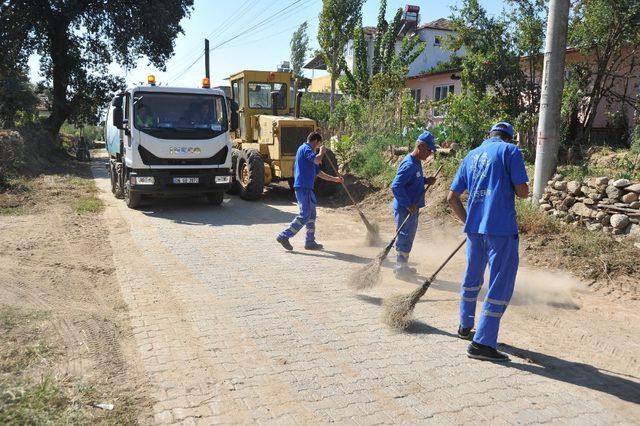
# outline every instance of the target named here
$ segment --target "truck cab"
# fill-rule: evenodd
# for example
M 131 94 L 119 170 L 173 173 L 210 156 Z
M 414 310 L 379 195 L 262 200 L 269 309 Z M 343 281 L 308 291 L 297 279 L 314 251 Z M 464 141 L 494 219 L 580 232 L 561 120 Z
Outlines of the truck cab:
M 229 189 L 232 183 L 231 166 L 231 142 L 229 136 L 228 109 L 224 92 L 206 87 L 196 88 L 161 87 L 155 85 L 155 78 L 149 76 L 149 85 L 129 87 L 116 95 L 109 104 L 105 129 L 106 148 L 109 155 L 108 169 L 114 194 L 125 199 L 126 204 L 132 208 L 137 207 L 144 196 L 186 196 L 205 195 L 211 204 L 222 204 L 224 192 Z

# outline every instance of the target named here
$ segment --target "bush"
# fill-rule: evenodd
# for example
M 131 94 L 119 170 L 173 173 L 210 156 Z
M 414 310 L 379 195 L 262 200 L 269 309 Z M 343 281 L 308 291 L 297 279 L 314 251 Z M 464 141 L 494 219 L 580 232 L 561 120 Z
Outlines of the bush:
M 468 150 L 477 147 L 487 136 L 489 130 L 494 123 L 507 117 L 500 117 L 495 101 L 490 94 L 478 95 L 467 93 L 456 95 L 450 95 L 445 100 L 430 104 L 443 111 L 444 116 L 439 133 L 440 142 L 448 141 L 455 142 Z
M 302 117 L 309 118 L 315 120 L 318 125 L 324 124 L 328 123 L 330 114 L 330 107 L 328 102 L 320 99 L 314 99 L 309 96 L 303 96 L 301 102 L 300 114 Z
M 15 170 L 23 160 L 24 156 L 24 140 L 18 132 L 14 131 L 0 131 L 0 184 L 10 172 Z

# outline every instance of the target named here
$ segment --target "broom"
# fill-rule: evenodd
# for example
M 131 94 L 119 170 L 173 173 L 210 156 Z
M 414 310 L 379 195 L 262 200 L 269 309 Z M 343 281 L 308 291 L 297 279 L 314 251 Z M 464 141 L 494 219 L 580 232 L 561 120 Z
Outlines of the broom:
M 418 301 L 426 292 L 438 274 L 448 263 L 465 243 L 467 239 L 464 239 L 431 276 L 425 280 L 423 284 L 411 293 L 407 295 L 397 295 L 393 296 L 384 302 L 384 312 L 383 321 L 391 328 L 397 330 L 403 330 L 407 328 L 411 322 L 412 313 Z
M 369 222 L 364 214 L 359 207 L 357 203 L 351 194 L 343 180 L 342 185 L 346 193 L 356 209 L 359 215 L 367 230 L 367 243 L 372 246 L 377 244 L 380 240 L 379 233 L 379 228 L 377 224 L 373 224 Z M 329 157 L 325 155 L 325 158 L 333 169 L 337 176 L 341 176 L 333 162 Z
M 386 247 L 375 258 L 362 268 L 352 274 L 348 282 L 351 287 L 356 290 L 360 290 L 373 287 L 379 283 L 380 279 L 380 273 L 381 265 L 393 246 L 399 234 L 412 214 L 408 214 L 397 230 L 395 235 Z M 444 165 L 440 165 L 433 177 L 438 176 L 443 166 Z M 430 188 L 431 185 L 429 185 L 425 190 L 425 195 Z

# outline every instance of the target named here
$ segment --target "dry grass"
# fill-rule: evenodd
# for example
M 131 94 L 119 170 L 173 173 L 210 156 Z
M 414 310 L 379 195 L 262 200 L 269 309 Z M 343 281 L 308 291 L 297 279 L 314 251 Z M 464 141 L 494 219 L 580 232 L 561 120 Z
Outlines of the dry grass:
M 384 305 L 383 322 L 392 329 L 398 331 L 405 330 L 411 324 L 413 311 L 417 303 L 426 292 L 429 284 L 425 283 L 409 294 L 405 295 L 395 295 L 385 300 Z
M 377 285 L 380 281 L 380 272 L 382 260 L 379 256 L 363 267 L 355 271 L 349 278 L 348 283 L 351 288 L 355 290 L 362 290 L 371 288 Z

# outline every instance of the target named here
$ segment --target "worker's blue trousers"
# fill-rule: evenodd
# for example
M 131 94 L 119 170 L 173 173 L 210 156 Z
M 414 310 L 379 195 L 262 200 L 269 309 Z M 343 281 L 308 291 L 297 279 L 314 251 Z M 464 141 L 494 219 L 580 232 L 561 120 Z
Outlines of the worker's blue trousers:
M 312 189 L 295 188 L 295 193 L 299 209 L 299 213 L 285 230 L 280 233 L 280 236 L 287 238 L 291 238 L 297 234 L 306 225 L 306 243 L 310 243 L 315 241 L 316 204 L 317 204 L 315 193 Z
M 416 214 L 411 215 L 398 235 L 395 246 L 397 255 L 396 264 L 396 268 L 407 267 L 409 255 L 417 232 L 419 212 L 414 213 Z M 396 224 L 396 230 L 400 227 L 409 213 L 408 209 L 401 207 L 398 209 L 394 209 L 394 216 Z
M 505 311 L 513 294 L 519 261 L 518 248 L 519 239 L 518 235 L 504 236 L 497 236 L 469 233 L 467 237 L 467 269 L 462 283 L 460 307 L 460 322 L 462 327 L 469 328 L 474 326 L 476 303 L 479 293 L 484 281 L 484 274 L 488 262 L 489 265 L 489 287 L 483 305 L 474 337 L 474 342 L 496 348 L 497 338 L 501 318 Z

